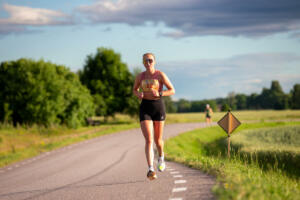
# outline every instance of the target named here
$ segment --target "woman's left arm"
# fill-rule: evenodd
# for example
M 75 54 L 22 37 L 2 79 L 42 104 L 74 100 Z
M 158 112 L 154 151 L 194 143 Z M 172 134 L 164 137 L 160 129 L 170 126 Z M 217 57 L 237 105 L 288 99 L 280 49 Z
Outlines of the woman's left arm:
M 165 73 L 161 72 L 162 79 L 163 83 L 167 88 L 167 90 L 163 91 L 162 90 L 162 95 L 160 96 L 170 96 L 175 94 L 175 90 L 174 87 Z

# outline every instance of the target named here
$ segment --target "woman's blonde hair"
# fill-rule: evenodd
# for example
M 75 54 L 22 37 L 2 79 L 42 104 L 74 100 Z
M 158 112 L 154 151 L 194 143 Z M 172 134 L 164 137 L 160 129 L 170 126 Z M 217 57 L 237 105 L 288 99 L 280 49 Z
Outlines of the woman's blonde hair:
M 155 61 L 155 55 L 152 53 L 147 53 L 143 54 L 143 63 L 144 61 L 145 56 L 150 55 L 152 55 Z

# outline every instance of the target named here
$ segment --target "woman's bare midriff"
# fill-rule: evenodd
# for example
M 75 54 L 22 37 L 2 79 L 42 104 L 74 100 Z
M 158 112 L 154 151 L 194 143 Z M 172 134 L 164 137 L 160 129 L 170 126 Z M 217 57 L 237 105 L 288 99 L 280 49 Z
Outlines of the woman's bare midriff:
M 157 100 L 161 98 L 159 97 L 157 97 L 153 96 L 152 91 L 151 93 L 145 92 L 144 93 L 143 99 L 150 100 Z

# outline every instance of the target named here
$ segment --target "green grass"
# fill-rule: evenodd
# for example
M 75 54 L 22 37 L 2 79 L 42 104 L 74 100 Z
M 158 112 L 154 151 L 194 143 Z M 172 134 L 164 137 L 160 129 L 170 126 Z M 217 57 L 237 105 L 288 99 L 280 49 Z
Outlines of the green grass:
M 245 131 L 241 134 L 236 134 L 232 137 L 232 141 L 236 146 L 240 146 L 240 150 L 245 151 L 250 151 L 248 152 L 255 151 L 265 150 L 276 151 L 282 151 L 286 150 L 294 152 L 298 152 L 300 145 L 300 126 L 291 126 L 289 127 L 282 127 L 268 128 L 256 130 L 249 130 Z
M 257 111 L 234 111 L 232 112 L 242 123 L 250 121 L 254 121 L 261 122 L 272 120 L 280 120 L 280 121 L 284 120 L 288 120 L 290 121 L 295 120 L 299 120 L 300 118 L 300 110 L 284 110 L 280 111 L 270 110 L 261 110 Z M 204 112 L 202 113 L 179 113 L 171 114 L 173 113 L 167 114 L 166 124 L 167 123 L 177 123 L 198 122 L 205 122 L 205 114 Z M 212 116 L 212 121 L 217 121 L 221 119 L 225 114 L 225 112 L 215 112 Z
M 231 112 L 242 122 L 254 121 L 261 122 L 271 120 L 287 120 L 291 121 L 300 119 L 300 110 L 284 110 L 280 111 L 276 110 L 260 110 L 256 111 L 235 111 Z M 198 112 L 196 113 L 167 113 L 166 124 L 180 123 L 201 122 L 205 122 L 205 113 Z M 126 123 L 138 123 L 139 121 L 137 117 L 131 117 L 127 115 L 118 114 L 113 117 L 111 117 L 106 120 L 111 121 L 115 121 L 119 123 L 125 122 Z M 215 112 L 212 117 L 212 121 L 217 121 L 221 119 L 225 114 L 225 112 Z M 97 117 L 97 119 L 104 120 L 104 117 Z
M 192 131 L 178 136 L 167 141 L 165 145 L 166 158 L 170 160 L 180 162 L 192 167 L 200 169 L 216 176 L 218 184 L 214 187 L 214 191 L 219 199 L 299 199 L 300 195 L 299 152 L 298 141 L 292 141 L 298 137 L 300 122 L 263 122 L 265 123 L 242 124 L 234 133 L 232 137 L 232 148 L 231 159 L 228 159 L 226 154 L 227 150 L 227 137 L 224 131 L 219 127 L 211 127 Z M 257 142 L 261 136 L 259 133 L 267 134 L 264 138 L 270 142 L 263 142 L 269 145 L 266 150 L 261 147 L 262 141 Z M 280 146 L 279 151 L 274 148 L 271 151 L 269 147 Z M 290 149 L 289 141 L 293 144 L 293 150 Z M 253 151 L 254 146 L 260 147 Z M 289 134 L 287 138 L 282 137 Z M 251 141 L 248 142 L 249 136 Z M 288 149 L 284 149 L 287 145 Z
M 70 129 L 60 126 L 53 126 L 49 127 L 33 126 L 29 127 L 23 126 L 14 127 L 10 125 L 0 124 L 0 167 L 31 157 L 35 156 L 41 153 L 65 146 L 77 142 L 110 133 L 116 132 L 127 129 L 140 127 L 139 126 L 138 118 L 133 118 L 126 115 L 118 114 L 114 117 L 105 119 L 101 117 L 96 118 L 102 121 L 107 120 L 101 126 L 93 127 L 84 127 L 76 129 Z M 285 120 L 296 120 L 300 118 L 300 110 L 296 110 L 274 111 L 268 110 L 266 111 L 245 111 L 233 112 L 235 116 L 237 116 L 241 122 L 250 121 Z M 179 114 L 167 114 L 167 118 L 166 123 L 169 124 L 176 123 L 199 122 L 204 122 L 204 113 L 181 113 Z M 220 119 L 225 113 L 223 111 L 218 113 L 214 113 L 213 120 L 216 121 Z M 241 127 L 250 128 L 244 125 L 245 126 Z
M 243 131 L 239 134 L 234 135 L 232 138 L 232 150 L 238 154 L 245 155 L 248 159 L 248 163 L 254 162 L 260 166 L 264 170 L 268 170 L 274 168 L 278 169 L 285 173 L 286 175 L 297 178 L 300 177 L 300 126 L 289 126 L 285 127 L 264 128 L 256 130 L 248 130 Z
M 21 127 L 15 128 L 9 125 L 1 125 L 0 136 L 0 167 L 28 158 L 38 155 L 38 154 L 85 140 L 97 137 L 102 135 L 109 134 L 121 131 L 139 127 L 138 123 L 114 123 L 92 127 L 84 127 L 77 129 L 71 129 L 64 127 L 59 126 L 57 127 L 48 127 L 48 128 L 36 126 L 30 127 Z

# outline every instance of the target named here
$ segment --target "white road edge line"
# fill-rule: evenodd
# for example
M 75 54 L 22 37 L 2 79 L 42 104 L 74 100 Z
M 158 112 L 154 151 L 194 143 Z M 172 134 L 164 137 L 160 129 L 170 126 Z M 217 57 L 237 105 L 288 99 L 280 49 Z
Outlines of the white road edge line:
M 187 189 L 187 187 L 181 187 L 179 188 L 173 188 L 172 192 L 180 192 L 188 190 Z
M 184 180 L 175 180 L 174 183 L 177 184 L 186 183 L 188 181 Z
M 170 174 L 179 174 L 181 172 L 177 171 L 174 171 L 170 172 Z
M 175 175 L 172 177 L 177 178 L 182 178 L 184 176 L 180 175 Z
M 171 198 L 168 200 L 184 200 L 181 198 Z

